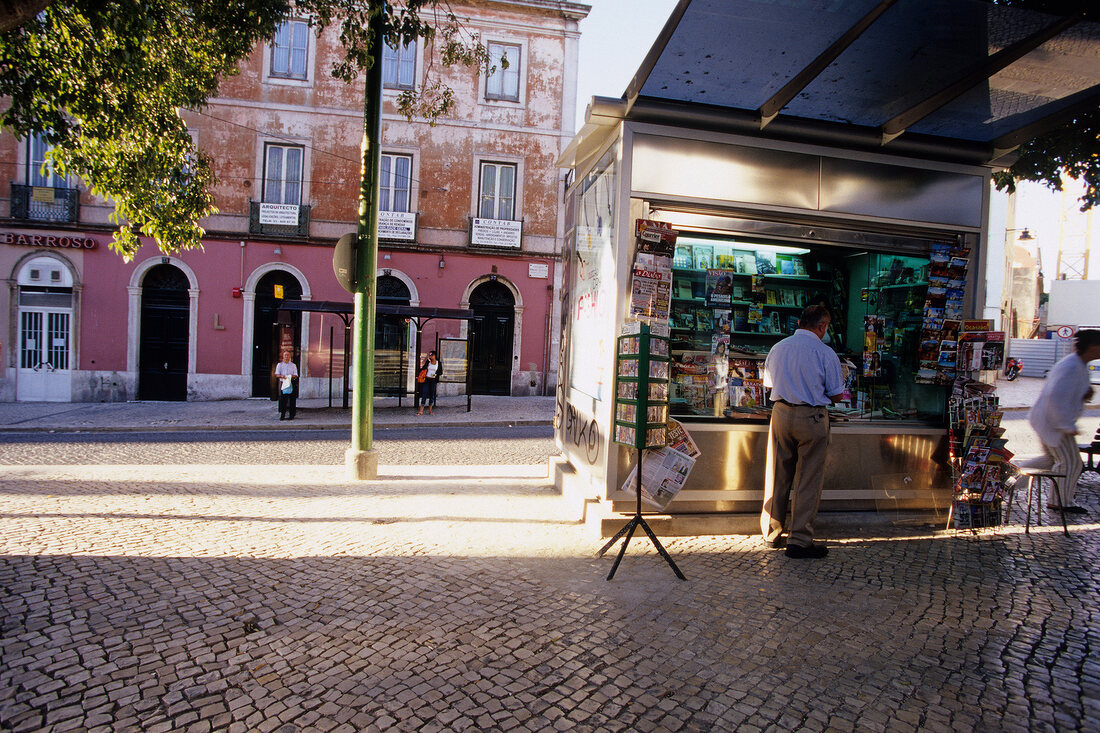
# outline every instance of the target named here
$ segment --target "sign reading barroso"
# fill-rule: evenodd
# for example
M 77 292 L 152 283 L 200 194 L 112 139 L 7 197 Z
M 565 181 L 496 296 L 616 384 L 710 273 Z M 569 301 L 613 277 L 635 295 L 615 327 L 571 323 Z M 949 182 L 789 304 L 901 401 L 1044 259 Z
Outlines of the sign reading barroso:
M 505 247 L 519 249 L 521 245 L 522 225 L 520 221 L 473 218 L 471 230 L 471 245 L 478 246 Z

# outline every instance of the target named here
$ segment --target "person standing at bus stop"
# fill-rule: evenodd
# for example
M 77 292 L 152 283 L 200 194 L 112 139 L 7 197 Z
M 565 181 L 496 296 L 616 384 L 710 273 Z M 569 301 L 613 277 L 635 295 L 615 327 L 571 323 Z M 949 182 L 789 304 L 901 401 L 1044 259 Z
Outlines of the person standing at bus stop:
M 1074 504 L 1076 485 L 1084 469 L 1076 439 L 1077 431 L 1076 423 L 1093 392 L 1089 379 L 1088 362 L 1100 358 L 1100 330 L 1086 330 L 1076 332 L 1075 351 L 1060 359 L 1049 372 L 1039 396 L 1028 413 L 1028 421 L 1040 440 L 1046 455 L 1045 461 L 1056 473 L 1064 473 L 1066 477 L 1060 484 L 1060 497 L 1052 496 L 1048 509 L 1063 508 L 1066 513 L 1085 514 L 1087 510 Z
M 282 360 L 275 365 L 274 373 L 276 377 L 279 396 L 278 401 L 280 420 L 287 419 L 294 419 L 296 412 L 296 404 L 298 373 L 297 367 L 291 360 L 291 350 L 282 350 Z
M 428 407 L 429 414 L 432 414 L 436 403 L 436 399 L 438 383 L 442 374 L 442 364 L 438 361 L 436 351 L 430 351 L 427 358 L 422 366 L 417 378 L 419 391 L 419 407 L 417 415 L 422 415 L 424 407 Z
M 769 427 L 764 497 L 760 521 L 764 542 L 772 547 L 786 547 L 785 555 L 794 558 L 821 559 L 829 553 L 825 544 L 813 542 L 813 525 L 819 506 L 830 434 L 828 405 L 841 401 L 844 384 L 842 367 L 836 352 L 822 342 L 832 320 L 828 308 L 822 305 L 811 305 L 803 311 L 796 332 L 772 346 L 765 360 L 763 380 L 773 402 Z M 790 526 L 786 525 L 789 505 L 791 509 Z M 785 529 L 789 530 L 786 538 L 782 535 Z

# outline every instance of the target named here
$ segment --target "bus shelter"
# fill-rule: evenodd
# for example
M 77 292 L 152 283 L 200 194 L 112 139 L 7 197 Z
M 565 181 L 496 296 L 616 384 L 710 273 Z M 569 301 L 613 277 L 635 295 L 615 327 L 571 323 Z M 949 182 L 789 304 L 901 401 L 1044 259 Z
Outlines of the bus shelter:
M 406 349 L 390 349 L 376 350 L 374 354 L 375 395 L 397 396 L 400 406 L 402 398 L 415 393 L 415 360 L 421 352 L 423 328 L 433 320 L 460 320 L 471 321 L 477 319 L 472 310 L 378 304 L 375 309 L 376 314 L 397 316 L 413 326 L 415 335 L 412 354 Z M 344 328 L 343 343 L 345 347 L 341 361 L 342 407 L 348 409 L 350 389 L 348 371 L 350 364 L 351 326 L 354 320 L 354 304 L 334 301 L 286 301 L 278 308 L 282 313 L 304 312 L 333 314 L 341 319 Z M 466 339 L 437 337 L 436 350 L 446 367 L 441 382 L 460 385 L 466 397 L 467 412 L 472 408 L 469 384 L 470 366 Z M 330 330 L 328 347 L 329 401 L 331 407 L 335 348 L 334 334 Z

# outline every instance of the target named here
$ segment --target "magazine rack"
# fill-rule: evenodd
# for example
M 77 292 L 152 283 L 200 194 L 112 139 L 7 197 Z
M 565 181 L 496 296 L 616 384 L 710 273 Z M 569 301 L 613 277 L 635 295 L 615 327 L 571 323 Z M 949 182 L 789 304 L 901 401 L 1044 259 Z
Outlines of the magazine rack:
M 992 394 L 967 394 L 966 384 L 957 384 L 958 393 L 949 399 L 949 447 L 954 489 L 954 495 L 946 529 L 967 530 L 974 534 L 981 530 L 998 530 L 1006 521 L 1012 503 L 1004 501 L 1005 493 L 1016 481 L 1020 471 L 1011 461 L 1012 453 L 1006 449 L 1000 422 L 1002 415 L 997 397 Z
M 648 325 L 642 324 L 638 333 L 619 337 L 617 343 L 617 378 L 614 441 L 635 448 L 637 457 L 635 490 L 636 496 L 635 514 L 596 554 L 601 558 L 620 538 L 625 537 L 606 580 L 613 578 L 635 531 L 641 527 L 659 553 L 680 580 L 687 580 L 642 516 L 642 468 L 646 449 L 665 446 L 668 441 L 669 339 L 651 334 Z

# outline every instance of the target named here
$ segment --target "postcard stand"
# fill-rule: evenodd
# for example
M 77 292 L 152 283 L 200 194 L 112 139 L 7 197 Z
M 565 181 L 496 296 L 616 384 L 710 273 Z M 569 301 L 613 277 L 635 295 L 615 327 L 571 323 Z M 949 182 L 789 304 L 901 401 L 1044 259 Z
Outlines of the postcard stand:
M 640 526 L 679 579 L 687 580 L 642 516 L 642 465 L 647 448 L 663 447 L 667 442 L 669 366 L 669 339 L 651 334 L 648 326 L 642 324 L 638 334 L 621 336 L 618 340 L 617 373 L 617 389 L 615 406 L 614 433 L 615 442 L 635 448 L 637 456 L 635 493 L 636 497 L 635 515 L 598 551 L 597 557 L 602 557 L 620 538 L 625 537 L 606 580 L 613 578 L 636 529 Z
M 997 397 L 992 394 L 967 394 L 964 383 L 960 392 L 949 399 L 949 447 L 954 489 L 954 495 L 945 528 L 977 534 L 981 530 L 997 531 L 1006 521 L 1011 502 L 1004 502 L 1004 494 L 1017 480 L 1019 469 L 1010 462 L 1012 454 L 1003 448 L 1003 430 L 999 428 L 1001 414 Z

